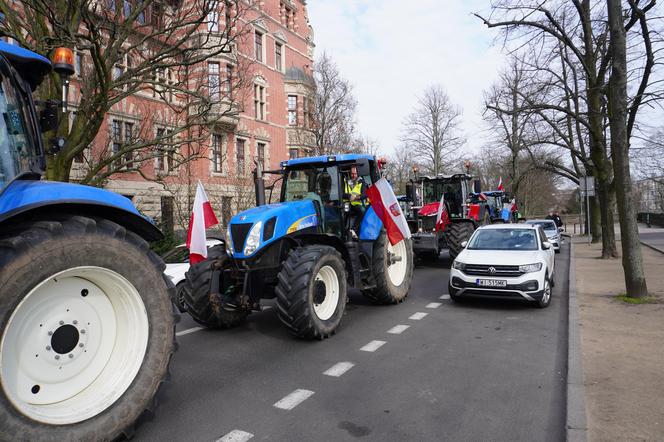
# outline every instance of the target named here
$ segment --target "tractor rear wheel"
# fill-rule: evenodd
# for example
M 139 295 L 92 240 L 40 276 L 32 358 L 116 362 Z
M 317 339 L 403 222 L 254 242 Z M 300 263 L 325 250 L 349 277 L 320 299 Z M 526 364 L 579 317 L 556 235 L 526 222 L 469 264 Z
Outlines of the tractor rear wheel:
M 276 286 L 278 317 L 295 336 L 306 339 L 324 339 L 334 334 L 343 316 L 347 301 L 347 279 L 345 265 L 339 252 L 331 246 L 310 245 L 291 250 L 278 276 L 278 282 Z
M 449 248 L 449 254 L 451 259 L 456 258 L 463 248 L 461 245 L 464 241 L 468 241 L 474 231 L 474 227 L 472 223 L 468 222 L 457 222 L 449 225 L 446 230 L 447 243 Z
M 378 238 L 374 243 L 373 247 L 372 270 L 376 284 L 375 288 L 363 291 L 364 294 L 375 302 L 381 304 L 396 304 L 402 302 L 408 295 L 411 283 L 413 271 L 413 255 L 411 239 L 405 239 L 393 246 L 388 240 L 386 232 L 382 231 Z
M 183 288 L 183 298 L 187 311 L 196 322 L 208 328 L 215 329 L 224 329 L 233 327 L 243 322 L 248 315 L 247 309 L 240 309 L 233 311 L 229 311 L 222 308 L 215 309 L 210 299 L 211 286 L 213 274 L 212 265 L 215 259 L 225 255 L 225 245 L 221 244 L 209 249 L 207 259 L 199 263 L 190 266 L 186 274 L 186 281 Z
M 163 276 L 165 265 L 142 238 L 111 221 L 71 215 L 49 215 L 49 219 L 19 223 L 3 229 L 0 245 L 0 440 L 109 440 L 132 435 L 135 423 L 146 410 L 153 412 L 157 391 L 167 377 L 169 363 L 175 348 L 174 334 L 175 314 L 171 300 L 173 285 Z

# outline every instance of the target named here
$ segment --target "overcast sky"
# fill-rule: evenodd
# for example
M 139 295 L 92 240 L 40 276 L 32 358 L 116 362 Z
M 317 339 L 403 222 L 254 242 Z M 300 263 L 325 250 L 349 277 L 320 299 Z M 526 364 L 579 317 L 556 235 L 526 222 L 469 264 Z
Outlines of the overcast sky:
M 382 153 L 391 153 L 399 144 L 399 134 L 404 117 L 413 110 L 418 97 L 428 85 L 441 84 L 454 103 L 463 109 L 463 129 L 468 140 L 467 149 L 475 150 L 484 143 L 482 131 L 482 92 L 494 82 L 506 59 L 499 45 L 492 44 L 497 31 L 488 29 L 470 13 L 485 10 L 489 0 L 309 0 L 307 8 L 314 31 L 317 55 L 327 52 L 335 60 L 342 75 L 352 83 L 358 103 L 358 126 L 361 133 L 379 141 Z

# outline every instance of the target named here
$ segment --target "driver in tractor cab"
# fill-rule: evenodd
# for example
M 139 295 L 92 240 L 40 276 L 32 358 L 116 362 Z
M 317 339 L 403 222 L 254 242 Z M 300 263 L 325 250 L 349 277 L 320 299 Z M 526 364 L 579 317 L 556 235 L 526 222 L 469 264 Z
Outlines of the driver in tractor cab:
M 353 239 L 357 239 L 357 233 L 359 230 L 359 225 L 365 210 L 365 203 L 364 198 L 368 204 L 368 199 L 366 199 L 366 185 L 362 177 L 358 176 L 357 167 L 355 165 L 351 166 L 349 179 L 346 179 L 344 185 L 344 203 L 350 203 L 351 229 L 351 233 Z

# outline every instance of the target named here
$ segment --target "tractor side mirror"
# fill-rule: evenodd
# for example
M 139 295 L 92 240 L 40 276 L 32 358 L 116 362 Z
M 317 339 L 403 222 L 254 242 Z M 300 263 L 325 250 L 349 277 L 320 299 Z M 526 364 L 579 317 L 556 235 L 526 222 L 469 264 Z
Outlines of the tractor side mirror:
M 59 102 L 55 100 L 49 100 L 37 103 L 41 108 L 39 116 L 39 123 L 41 132 L 44 133 L 56 130 L 58 127 L 59 118 L 58 120 L 58 112 Z
M 362 158 L 357 160 L 356 164 L 356 168 L 358 176 L 362 177 L 365 176 L 369 176 L 371 173 L 369 162 L 370 161 L 366 158 Z
M 416 203 L 415 185 L 411 182 L 407 182 L 409 183 L 406 183 L 406 196 L 407 200 L 415 205 Z
M 481 193 L 481 181 L 479 180 L 474 180 L 474 181 L 473 185 L 474 193 L 478 194 Z

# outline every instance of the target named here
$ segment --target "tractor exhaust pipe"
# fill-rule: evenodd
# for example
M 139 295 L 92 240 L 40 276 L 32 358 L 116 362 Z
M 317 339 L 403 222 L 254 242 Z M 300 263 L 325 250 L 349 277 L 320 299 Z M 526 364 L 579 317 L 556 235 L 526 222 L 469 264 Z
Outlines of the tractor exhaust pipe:
M 256 203 L 257 206 L 266 205 L 265 185 L 262 171 L 261 164 L 256 161 L 256 167 L 253 172 L 254 182 L 255 185 Z

